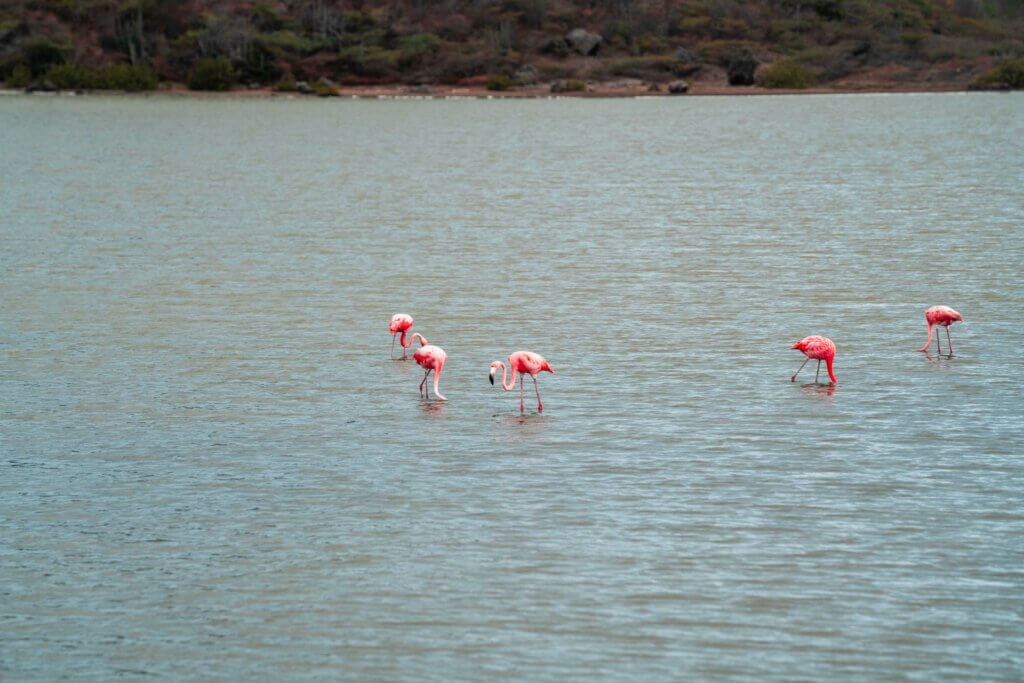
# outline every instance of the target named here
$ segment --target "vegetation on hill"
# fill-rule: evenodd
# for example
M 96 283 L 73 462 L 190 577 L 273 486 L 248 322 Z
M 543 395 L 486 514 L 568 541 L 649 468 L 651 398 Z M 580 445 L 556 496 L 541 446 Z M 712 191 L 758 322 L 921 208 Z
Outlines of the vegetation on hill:
M 213 89 L 256 84 L 288 89 L 297 82 L 350 85 L 393 84 L 472 84 L 500 90 L 536 82 L 635 79 L 661 83 L 682 77 L 725 81 L 731 64 L 744 55 L 761 67 L 756 83 L 768 87 L 805 87 L 811 83 L 826 84 L 899 65 L 894 77 L 914 81 L 943 80 L 967 83 L 986 73 L 976 84 L 1017 84 L 1024 50 L 1024 0 L 469 0 L 8 0 L 0 6 L 0 78 L 15 86 L 46 78 L 59 87 L 142 89 L 155 87 L 157 79 Z

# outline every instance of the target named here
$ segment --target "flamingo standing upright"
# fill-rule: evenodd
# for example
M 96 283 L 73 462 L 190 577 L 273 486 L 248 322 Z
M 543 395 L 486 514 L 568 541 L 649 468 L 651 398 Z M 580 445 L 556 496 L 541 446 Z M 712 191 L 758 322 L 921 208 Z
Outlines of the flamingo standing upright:
M 821 361 L 825 360 L 828 374 L 832 383 L 838 383 L 833 371 L 833 361 L 836 350 L 835 344 L 825 336 L 813 335 L 796 342 L 791 348 L 799 350 L 804 353 L 807 357 L 795 374 L 790 379 L 794 383 L 797 375 L 810 359 L 818 359 L 815 381 L 817 383 Z
M 418 364 L 425 369 L 424 377 L 419 386 L 421 396 L 429 399 L 429 393 L 426 383 L 430 372 L 434 372 L 433 386 L 436 398 L 443 400 L 448 400 L 438 391 L 439 378 L 448 355 L 439 347 L 428 343 L 419 333 L 414 333 L 413 338 L 420 336 L 422 346 L 415 351 L 413 357 Z
M 536 379 L 537 372 L 546 371 L 554 374 L 554 371 L 543 357 L 538 354 L 527 351 L 518 351 L 511 354 L 508 358 L 508 367 L 511 371 L 511 383 L 506 384 L 507 370 L 506 365 L 500 361 L 495 361 L 490 364 L 489 380 L 493 386 L 495 375 L 499 366 L 502 371 L 501 386 L 506 391 L 511 391 L 515 386 L 518 374 L 529 374 L 533 379 L 538 402 L 538 412 L 542 412 L 543 408 L 540 397 Z M 521 395 L 520 410 L 524 413 L 524 381 L 520 383 Z
M 949 343 L 949 354 L 952 355 L 952 349 L 951 340 L 949 334 L 949 327 L 953 322 L 958 321 L 963 322 L 961 314 L 948 306 L 937 305 L 929 308 L 925 312 L 926 319 L 928 326 L 928 335 L 926 343 L 919 351 L 926 352 L 931 343 L 933 332 L 933 326 L 937 325 L 945 327 L 947 332 L 947 339 Z M 936 334 L 937 352 L 941 354 L 941 346 L 940 335 Z
M 389 330 L 393 338 L 391 350 L 391 357 L 394 358 L 393 353 L 396 335 L 400 332 L 401 336 L 399 343 L 403 348 L 403 360 L 406 356 L 405 351 L 412 343 L 411 338 L 408 344 L 406 344 L 406 333 L 412 327 L 414 320 L 410 315 L 398 313 L 392 316 L 389 323 Z

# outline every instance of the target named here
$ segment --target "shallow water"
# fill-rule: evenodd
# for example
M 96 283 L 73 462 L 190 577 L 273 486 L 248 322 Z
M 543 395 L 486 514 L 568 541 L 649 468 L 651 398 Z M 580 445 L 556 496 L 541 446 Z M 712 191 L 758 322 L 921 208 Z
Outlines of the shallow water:
M 818 679 L 1019 680 L 1024 674 L 1024 443 L 1021 335 L 1024 198 L 1024 93 L 499 101 L 363 101 L 22 97 L 0 99 L 0 469 L 0 678 L 163 676 L 177 679 L 338 678 L 365 680 Z M 447 403 L 418 398 L 419 367 L 388 359 L 387 319 L 395 312 L 412 313 L 417 330 L 450 355 L 440 381 Z M 528 382 L 525 403 L 487 383 L 488 363 L 523 348 L 543 354 L 557 373 L 539 376 L 543 414 Z M 810 333 L 836 341 L 838 386 L 815 383 L 813 361 L 790 383 L 803 356 L 788 347 Z M 922 353 L 925 308 L 941 302 L 965 315 L 951 330 L 954 354 Z

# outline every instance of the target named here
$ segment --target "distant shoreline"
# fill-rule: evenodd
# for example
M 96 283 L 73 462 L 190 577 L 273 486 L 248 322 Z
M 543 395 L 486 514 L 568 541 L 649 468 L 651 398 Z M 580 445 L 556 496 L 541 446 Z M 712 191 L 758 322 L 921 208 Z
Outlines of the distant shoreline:
M 373 86 L 338 86 L 336 97 L 354 99 L 461 99 L 525 99 L 674 97 L 845 94 L 895 94 L 965 92 L 979 92 L 965 83 L 939 82 L 863 82 L 798 89 L 772 89 L 755 86 L 731 86 L 720 82 L 692 81 L 686 94 L 670 94 L 666 84 L 659 84 L 657 91 L 642 81 L 587 82 L 585 90 L 574 92 L 553 92 L 549 83 L 520 87 L 504 91 L 494 91 L 478 85 L 411 86 L 398 84 Z M 216 96 L 249 98 L 256 97 L 330 99 L 296 92 L 276 91 L 269 87 L 249 88 L 240 87 L 226 91 L 190 91 L 184 84 L 164 83 L 156 90 L 133 93 L 107 90 L 26 93 L 21 89 L 0 87 L 0 94 L 83 95 L 87 94 L 144 96 L 159 95 L 190 97 Z

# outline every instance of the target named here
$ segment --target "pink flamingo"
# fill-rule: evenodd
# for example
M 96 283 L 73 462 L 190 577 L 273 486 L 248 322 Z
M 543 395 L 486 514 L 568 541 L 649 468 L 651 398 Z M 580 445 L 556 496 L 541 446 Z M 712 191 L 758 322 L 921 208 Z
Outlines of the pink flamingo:
M 794 383 L 797 375 L 810 359 L 818 359 L 815 381 L 817 383 L 821 361 L 825 360 L 829 377 L 834 384 L 838 381 L 833 372 L 833 361 L 836 350 L 835 344 L 825 336 L 812 335 L 797 342 L 790 348 L 799 350 L 807 356 L 805 361 L 791 378 Z
M 495 361 L 490 364 L 489 380 L 493 386 L 498 367 L 502 370 L 501 386 L 506 391 L 511 391 L 514 387 L 519 374 L 529 374 L 533 379 L 538 402 L 538 412 L 542 412 L 543 408 L 540 397 L 536 379 L 537 372 L 546 371 L 554 374 L 554 371 L 543 357 L 538 354 L 527 351 L 518 351 L 511 354 L 508 358 L 508 367 L 511 371 L 511 383 L 506 384 L 507 370 L 505 364 L 500 361 Z M 525 380 L 520 384 L 521 394 L 520 410 L 524 411 L 524 388 Z
M 406 340 L 406 333 L 412 326 L 414 321 L 412 317 L 406 314 L 399 313 L 392 316 L 389 323 L 389 330 L 393 338 L 391 350 L 391 357 L 394 358 L 393 353 L 396 335 L 401 332 L 400 344 L 403 348 L 403 360 L 406 356 L 405 349 L 412 345 L 412 338 L 407 345 Z
M 947 306 L 938 305 L 928 308 L 925 312 L 926 319 L 928 326 L 928 337 L 925 345 L 919 351 L 926 352 L 931 343 L 934 325 L 945 326 L 947 333 L 947 339 L 949 343 L 949 354 L 952 355 L 952 349 L 951 340 L 949 334 L 949 327 L 953 322 L 958 321 L 963 322 L 961 314 Z M 941 355 L 941 346 L 940 335 L 936 334 L 936 342 L 938 351 Z
M 429 391 L 425 385 L 430 372 L 434 372 L 433 386 L 436 398 L 443 400 L 448 400 L 438 392 L 439 378 L 448 355 L 438 346 L 428 344 L 426 340 L 418 333 L 414 333 L 413 338 L 419 336 L 421 340 L 421 347 L 414 352 L 414 359 L 425 371 L 424 377 L 419 386 L 421 394 L 424 398 L 429 398 Z

